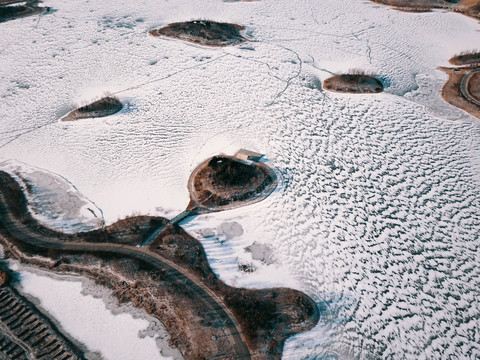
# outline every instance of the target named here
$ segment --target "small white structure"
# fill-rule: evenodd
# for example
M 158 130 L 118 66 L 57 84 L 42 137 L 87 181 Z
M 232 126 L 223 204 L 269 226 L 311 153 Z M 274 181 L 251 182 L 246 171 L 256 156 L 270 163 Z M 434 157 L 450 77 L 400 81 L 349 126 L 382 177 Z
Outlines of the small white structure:
M 255 152 L 245 149 L 240 149 L 234 156 L 235 158 L 246 162 L 249 161 L 257 162 L 265 155 L 260 153 Z

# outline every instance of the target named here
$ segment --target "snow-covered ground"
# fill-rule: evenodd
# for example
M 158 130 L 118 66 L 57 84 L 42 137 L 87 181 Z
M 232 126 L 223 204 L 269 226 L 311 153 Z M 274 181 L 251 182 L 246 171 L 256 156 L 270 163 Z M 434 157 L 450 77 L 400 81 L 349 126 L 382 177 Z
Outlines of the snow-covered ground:
M 269 199 L 245 208 L 197 217 L 184 226 L 203 241 L 213 268 L 227 283 L 253 287 L 285 285 L 303 290 L 317 301 L 324 313 L 315 330 L 294 337 L 286 343 L 284 359 L 410 358 L 471 358 L 480 357 L 480 252 L 480 121 L 443 102 L 439 92 L 447 76 L 435 68 L 446 64 L 452 55 L 480 44 L 480 25 L 472 19 L 454 13 L 402 13 L 361 0 L 269 0 L 228 3 L 218 0 L 190 1 L 76 1 L 45 0 L 44 4 L 57 10 L 51 14 L 2 23 L 0 43 L 0 160 L 16 159 L 63 176 L 102 210 L 107 223 L 136 212 L 172 216 L 188 205 L 187 180 L 195 166 L 209 156 L 222 152 L 231 154 L 242 147 L 263 152 L 281 174 L 282 185 Z M 251 42 L 232 48 L 205 48 L 178 41 L 147 36 L 147 30 L 170 22 L 203 18 L 243 24 Z M 386 93 L 375 95 L 344 95 L 324 92 L 318 84 L 332 73 L 358 67 L 378 74 L 386 86 Z M 106 91 L 117 94 L 127 107 L 109 118 L 63 123 L 57 120 L 76 104 Z M 257 260 L 244 249 L 254 243 L 267 245 L 274 263 Z M 228 238 L 218 231 L 224 222 L 239 222 L 244 234 Z M 253 264 L 257 269 L 253 274 L 239 271 L 238 264 Z M 202 229 L 211 229 L 214 236 L 202 237 Z
M 139 353 L 145 359 L 165 360 L 180 359 L 179 351 L 169 349 L 165 342 L 168 337 L 165 330 L 158 321 L 150 317 L 144 312 L 135 309 L 137 316 L 133 317 L 129 312 L 128 306 L 119 307 L 115 300 L 109 296 L 109 292 L 94 285 L 92 281 L 82 277 L 67 275 L 53 275 L 12 262 L 12 269 L 19 271 L 20 279 L 19 289 L 22 294 L 36 298 L 42 309 L 55 318 L 61 325 L 62 329 L 88 349 L 87 357 L 92 359 L 119 360 L 129 360 L 138 358 Z M 157 342 L 172 356 L 163 356 L 157 346 Z M 110 302 L 110 309 L 105 305 Z

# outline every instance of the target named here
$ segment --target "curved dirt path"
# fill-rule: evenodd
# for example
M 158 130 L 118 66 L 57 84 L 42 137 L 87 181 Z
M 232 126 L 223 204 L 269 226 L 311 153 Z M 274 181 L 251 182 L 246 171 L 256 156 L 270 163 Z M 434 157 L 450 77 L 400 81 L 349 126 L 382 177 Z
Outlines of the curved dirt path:
M 144 248 L 139 248 L 131 246 L 108 243 L 62 242 L 55 238 L 41 235 L 34 232 L 29 228 L 18 221 L 7 208 L 4 194 L 0 192 L 0 221 L 11 236 L 21 241 L 34 246 L 53 249 L 60 249 L 70 251 L 83 251 L 87 252 L 96 251 L 106 252 L 124 255 L 140 259 L 152 265 L 163 272 L 166 278 L 172 282 L 176 282 L 179 287 L 185 287 L 199 301 L 205 304 L 207 308 L 217 316 L 223 320 L 225 333 L 228 335 L 234 354 L 237 359 L 251 359 L 250 352 L 240 326 L 233 315 L 219 298 L 203 284 L 182 268 L 157 254 L 151 252 Z
M 475 98 L 470 92 L 469 87 L 469 83 L 471 79 L 475 74 L 480 73 L 480 69 L 476 69 L 471 71 L 467 74 L 463 76 L 460 86 L 460 90 L 463 96 L 469 101 L 477 105 L 478 106 L 480 106 L 480 99 Z

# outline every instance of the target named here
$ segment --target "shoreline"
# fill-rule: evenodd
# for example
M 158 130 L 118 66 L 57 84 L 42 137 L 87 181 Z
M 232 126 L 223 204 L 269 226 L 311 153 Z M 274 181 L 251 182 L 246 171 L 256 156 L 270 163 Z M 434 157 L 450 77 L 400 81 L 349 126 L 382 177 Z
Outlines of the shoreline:
M 433 0 L 429 0 L 430 3 L 417 5 L 413 4 L 408 0 L 369 0 L 373 3 L 389 7 L 397 11 L 417 13 L 422 12 L 430 12 L 433 10 L 442 10 L 450 12 L 458 13 L 476 20 L 480 22 L 480 0 L 475 4 L 472 2 L 466 5 L 466 1 L 460 1 L 460 3 L 445 2 Z
M 469 100 L 464 93 L 462 88 L 465 84 L 465 77 L 469 77 L 471 73 L 475 73 L 480 70 L 478 67 L 459 67 L 455 68 L 443 67 L 438 68 L 445 72 L 449 77 L 447 81 L 444 85 L 441 91 L 443 100 L 451 105 L 462 110 L 479 119 L 480 119 L 480 106 Z
M 300 291 L 287 288 L 246 289 L 230 287 L 217 278 L 209 266 L 202 244 L 178 226 L 169 226 L 148 248 L 142 250 L 128 243 L 115 244 L 115 235 L 133 232 L 127 224 L 120 224 L 113 234 L 91 232 L 68 235 L 53 231 L 38 224 L 26 211 L 25 198 L 16 181 L 3 172 L 1 178 L 0 207 L 2 218 L 0 229 L 3 235 L 0 239 L 5 246 L 7 255 L 23 262 L 56 272 L 74 272 L 91 278 L 98 284 L 109 288 L 120 303 L 129 302 L 153 315 L 161 321 L 171 336 L 170 343 L 178 348 L 186 359 L 209 358 L 223 354 L 229 358 L 242 357 L 256 359 L 280 359 L 285 341 L 293 335 L 312 329 L 318 322 L 320 314 L 316 303 L 308 296 Z M 147 222 L 143 232 L 153 231 L 154 224 Z M 97 238 L 94 242 L 85 242 L 92 236 Z
M 21 274 L 11 269 L 12 260 L 5 258 L 4 248 L 0 243 L 0 275 L 4 274 L 0 282 L 0 302 L 1 306 L 0 327 L 0 348 L 3 354 L 12 359 L 36 358 L 63 359 L 68 358 L 74 360 L 88 359 L 94 360 L 99 359 L 98 354 L 88 352 L 85 346 L 67 332 L 56 318 L 39 305 L 39 300 L 24 292 L 21 285 Z M 4 238 L 0 234 L 0 240 Z
M 177 348 L 173 348 L 169 345 L 170 335 L 161 322 L 161 321 L 149 314 L 143 309 L 135 306 L 131 303 L 126 303 L 120 304 L 117 298 L 113 294 L 112 290 L 98 284 L 93 280 L 85 276 L 72 272 L 65 271 L 55 272 L 49 271 L 33 265 L 26 264 L 18 260 L 9 259 L 7 260 L 14 272 L 18 273 L 27 272 L 59 281 L 63 281 L 81 283 L 82 290 L 80 294 L 83 296 L 92 296 L 94 299 L 102 301 L 106 310 L 113 316 L 124 314 L 129 315 L 136 320 L 138 319 L 147 321 L 148 325 L 145 329 L 140 331 L 138 338 L 150 337 L 154 340 L 160 355 L 166 357 L 172 357 L 173 360 L 184 360 Z M 100 355 L 93 349 L 89 349 L 88 346 L 65 329 L 61 321 L 42 306 L 42 300 L 26 291 L 21 281 L 13 286 L 16 290 L 29 301 L 54 324 L 63 335 L 82 350 L 87 359 L 97 359 Z

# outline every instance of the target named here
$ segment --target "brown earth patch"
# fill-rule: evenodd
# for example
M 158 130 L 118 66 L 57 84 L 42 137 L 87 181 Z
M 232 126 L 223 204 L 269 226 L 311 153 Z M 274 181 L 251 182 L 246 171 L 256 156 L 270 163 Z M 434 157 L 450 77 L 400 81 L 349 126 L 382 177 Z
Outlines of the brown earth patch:
M 196 168 L 189 179 L 189 189 L 193 202 L 200 208 L 207 208 L 211 210 L 219 210 L 226 206 L 245 204 L 251 201 L 258 201 L 264 198 L 273 191 L 277 183 L 277 179 L 275 173 L 266 165 L 262 163 L 254 163 L 248 164 L 240 161 L 230 156 L 223 155 L 210 158 Z
M 463 110 L 480 119 L 480 107 L 465 98 L 460 89 L 462 83 L 462 79 L 473 69 L 471 68 L 448 68 L 444 67 L 439 69 L 445 71 L 449 75 L 449 79 L 442 89 L 442 96 L 446 102 Z M 471 92 L 474 93 L 478 96 L 479 82 L 480 77 L 477 75 L 475 75 L 474 83 L 477 89 Z
M 475 52 L 471 51 L 473 52 L 468 52 L 457 55 L 456 55 L 449 60 L 449 61 L 452 65 L 456 65 L 460 66 L 467 65 L 480 64 L 480 52 Z
M 220 355 L 225 359 L 231 359 L 234 352 L 222 325 L 222 319 L 212 315 L 212 311 L 202 302 L 197 301 L 191 287 L 181 286 L 171 273 L 157 268 L 139 256 L 135 257 L 107 251 L 77 251 L 34 246 L 12 235 L 0 216 L 0 240 L 7 256 L 53 271 L 78 273 L 89 277 L 114 291 L 114 295 L 122 302 L 131 302 L 159 319 L 171 334 L 170 344 L 177 347 L 187 359 L 209 359 Z M 319 314 L 315 301 L 297 290 L 282 288 L 255 290 L 239 289 L 228 286 L 218 279 L 210 268 L 202 245 L 178 226 L 169 225 L 150 245 L 148 250 L 184 269 L 188 277 L 206 286 L 231 310 L 241 327 L 252 354 L 251 359 L 280 359 L 285 340 L 293 334 L 311 329 L 318 322 Z M 89 233 L 65 234 L 46 228 L 30 216 L 27 209 L 27 201 L 18 184 L 6 173 L 0 172 L 0 193 L 5 202 L 1 204 L 15 219 L 15 223 L 42 238 L 52 238 L 56 241 L 83 244 L 97 242 L 96 249 L 107 242 L 119 243 L 123 249 L 129 244 L 138 244 L 138 238 L 152 231 L 166 219 L 146 217 L 126 219 L 104 229 Z
M 245 29 L 243 26 L 229 23 L 221 23 L 213 21 L 201 20 L 172 23 L 162 28 L 148 31 L 150 34 L 157 37 L 162 36 L 186 41 L 206 46 L 221 47 L 235 45 L 248 41 L 240 33 L 240 31 Z
M 72 121 L 87 118 L 93 118 L 104 117 L 115 114 L 120 111 L 123 107 L 122 103 L 115 97 L 108 96 L 100 99 L 84 106 L 82 106 L 72 111 L 65 116 L 60 120 L 65 121 Z
M 476 19 L 480 19 L 480 0 L 466 0 L 460 1 L 450 0 L 369 0 L 375 3 L 390 6 L 398 10 L 415 12 L 424 11 L 429 11 L 433 9 L 442 9 L 449 11 L 458 12 Z
M 468 91 L 470 95 L 471 96 L 478 102 L 480 102 L 480 72 L 477 71 L 471 75 L 468 84 Z
M 7 283 L 8 280 L 7 275 L 6 273 L 0 270 L 0 287 Z
M 324 88 L 328 90 L 337 92 L 346 93 L 362 94 L 369 93 L 378 93 L 383 91 L 383 85 L 379 80 L 372 76 L 364 74 L 338 74 L 329 78 L 324 81 Z

